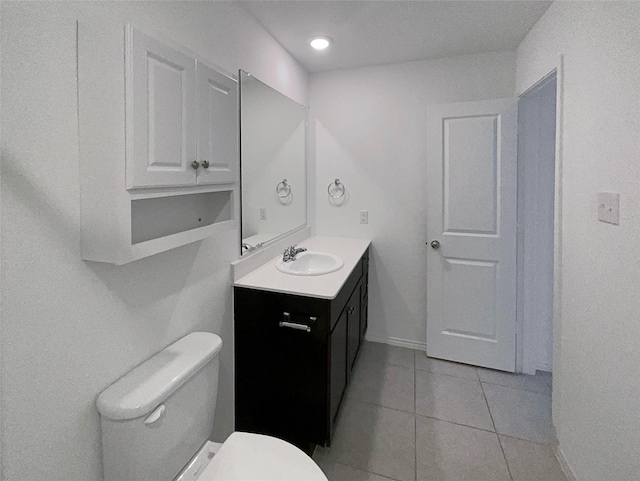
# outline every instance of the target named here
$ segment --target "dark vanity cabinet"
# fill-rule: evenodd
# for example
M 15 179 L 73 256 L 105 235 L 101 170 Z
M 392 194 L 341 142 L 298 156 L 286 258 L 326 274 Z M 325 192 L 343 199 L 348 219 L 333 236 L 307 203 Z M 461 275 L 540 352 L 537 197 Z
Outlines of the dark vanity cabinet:
M 234 286 L 235 330 L 235 400 L 236 430 L 273 435 L 295 443 L 330 444 L 337 415 L 349 381 L 351 372 L 367 326 L 368 250 L 356 265 L 334 299 L 324 299 Z

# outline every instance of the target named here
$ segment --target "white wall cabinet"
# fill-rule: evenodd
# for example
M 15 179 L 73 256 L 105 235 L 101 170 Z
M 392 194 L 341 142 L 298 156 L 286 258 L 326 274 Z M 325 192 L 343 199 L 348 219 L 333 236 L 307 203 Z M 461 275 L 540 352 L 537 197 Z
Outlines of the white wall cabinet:
M 86 260 L 122 264 L 238 228 L 239 207 L 236 202 L 239 188 L 238 175 L 239 141 L 238 127 L 237 80 L 210 68 L 202 58 L 169 40 L 159 40 L 131 27 L 95 21 L 78 23 L 78 102 L 82 241 L 82 257 Z
M 188 55 L 127 25 L 126 40 L 127 171 L 126 178 L 128 189 L 151 187 L 200 185 L 235 182 L 237 176 L 237 136 L 233 135 L 237 128 L 237 82 Z

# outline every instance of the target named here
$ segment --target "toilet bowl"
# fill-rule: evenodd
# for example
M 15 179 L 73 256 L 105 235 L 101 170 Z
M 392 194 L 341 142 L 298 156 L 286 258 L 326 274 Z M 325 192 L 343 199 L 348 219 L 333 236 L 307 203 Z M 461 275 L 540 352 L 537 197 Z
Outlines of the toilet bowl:
M 289 443 L 270 436 L 240 432 L 233 432 L 223 444 L 209 442 L 204 445 L 199 454 L 176 479 L 175 481 L 216 481 L 220 480 L 233 481 L 260 480 L 265 481 L 327 481 L 325 475 L 315 463 L 302 451 Z
M 213 426 L 218 386 L 219 354 L 223 342 L 216 334 L 197 332 L 189 334 L 161 351 L 131 371 L 100 394 L 96 404 L 101 416 L 103 461 L 105 481 L 237 481 L 281 481 L 294 480 L 327 481 L 326 477 L 310 457 L 293 445 L 277 438 L 253 433 L 234 432 L 222 444 L 209 441 Z

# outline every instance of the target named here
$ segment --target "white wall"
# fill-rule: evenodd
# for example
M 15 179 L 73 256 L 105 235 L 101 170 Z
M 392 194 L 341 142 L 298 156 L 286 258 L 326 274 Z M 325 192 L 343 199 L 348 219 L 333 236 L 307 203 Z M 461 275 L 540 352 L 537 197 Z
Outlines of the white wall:
M 119 267 L 80 260 L 78 152 L 76 86 L 76 18 L 121 22 L 130 21 L 152 27 L 231 73 L 242 67 L 302 104 L 307 102 L 307 74 L 238 4 L 229 2 L 94 2 L 64 3 L 2 2 L 2 243 L 2 427 L 1 438 L 3 479 L 10 481 L 89 481 L 102 479 L 99 419 L 94 403 L 97 395 L 131 368 L 189 331 L 204 330 L 219 333 L 225 342 L 222 354 L 221 385 L 214 438 L 221 439 L 233 429 L 233 378 L 231 279 L 230 262 L 239 256 L 239 230 Z M 103 129 L 119 129 L 123 126 L 105 125 Z
M 640 110 L 640 2 L 555 2 L 522 42 L 517 52 L 517 91 L 522 92 L 555 67 L 560 52 L 564 58 L 564 71 L 562 115 L 562 211 L 561 322 L 554 326 L 554 420 L 561 449 L 579 481 L 637 481 L 640 470 L 640 317 Z M 597 222 L 597 192 L 620 192 L 620 226 Z
M 515 76 L 515 53 L 499 52 L 367 68 L 312 74 L 310 85 L 310 108 L 315 118 L 310 124 L 310 137 L 316 145 L 315 159 L 311 159 L 310 167 L 315 169 L 316 234 L 373 239 L 369 303 L 369 337 L 424 347 L 426 336 L 425 314 L 426 310 L 426 121 L 429 108 L 433 104 L 509 97 L 513 97 Z M 338 207 L 328 203 L 327 187 L 337 176 L 347 188 L 346 201 Z M 369 225 L 359 225 L 359 210 L 369 210 Z

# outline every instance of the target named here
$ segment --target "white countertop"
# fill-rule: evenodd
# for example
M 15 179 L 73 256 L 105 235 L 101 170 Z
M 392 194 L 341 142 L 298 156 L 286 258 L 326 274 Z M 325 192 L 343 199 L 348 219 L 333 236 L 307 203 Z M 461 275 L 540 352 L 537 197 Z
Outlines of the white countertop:
M 327 274 L 316 276 L 297 276 L 284 273 L 276 269 L 276 262 L 281 259 L 282 254 L 263 265 L 235 282 L 235 286 L 282 293 L 327 299 L 334 299 L 337 295 L 358 262 L 371 243 L 369 240 L 329 237 L 311 237 L 299 243 L 298 247 L 306 247 L 308 250 L 326 252 L 337 255 L 343 259 L 344 265 L 340 270 Z

